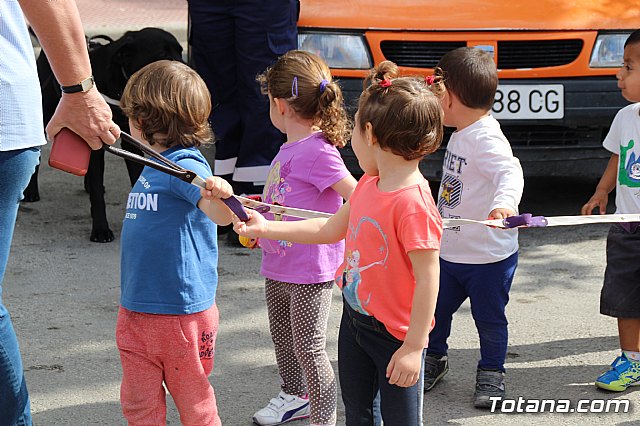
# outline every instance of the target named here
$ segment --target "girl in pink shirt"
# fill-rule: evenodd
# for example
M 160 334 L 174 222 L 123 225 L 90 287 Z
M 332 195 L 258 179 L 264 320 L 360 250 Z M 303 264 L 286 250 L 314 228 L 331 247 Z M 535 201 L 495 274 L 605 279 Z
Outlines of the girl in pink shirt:
M 381 412 L 385 425 L 417 426 L 422 424 L 422 403 L 423 387 L 422 362 L 429 332 L 432 327 L 439 280 L 439 249 L 443 223 L 433 201 L 429 186 L 418 168 L 420 160 L 437 149 L 442 139 L 442 113 L 437 96 L 429 88 L 430 81 L 409 77 L 396 78 L 397 68 L 392 62 L 385 61 L 372 71 L 368 86 L 361 95 L 351 144 L 365 174 L 349 200 L 331 218 L 284 222 L 268 221 L 256 211 L 250 211 L 251 221 L 235 223 L 235 230 L 241 235 L 292 241 L 309 244 L 333 243 L 346 239 L 346 249 L 343 262 L 336 274 L 336 281 L 342 290 L 345 301 L 339 337 L 339 374 L 347 425 L 373 424 L 373 401 L 379 391 Z

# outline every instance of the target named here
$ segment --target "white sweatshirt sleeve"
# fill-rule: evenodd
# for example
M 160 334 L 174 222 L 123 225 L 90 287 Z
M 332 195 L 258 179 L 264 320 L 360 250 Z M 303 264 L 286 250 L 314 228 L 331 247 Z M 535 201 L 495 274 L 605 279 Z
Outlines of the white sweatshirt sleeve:
M 487 136 L 478 140 L 478 146 L 476 151 L 479 170 L 482 175 L 493 183 L 495 190 L 492 203 L 489 212 L 497 208 L 507 208 L 517 212 L 524 188 L 524 180 L 522 168 L 518 159 L 513 154 L 510 145 L 504 140 L 491 135 L 485 135 Z

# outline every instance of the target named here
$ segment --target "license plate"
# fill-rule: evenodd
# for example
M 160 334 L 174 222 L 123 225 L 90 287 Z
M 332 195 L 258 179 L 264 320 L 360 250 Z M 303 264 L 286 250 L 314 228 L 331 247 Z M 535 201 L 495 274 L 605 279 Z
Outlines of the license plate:
M 564 94 L 563 85 L 559 84 L 553 84 L 549 85 L 500 85 L 497 90 L 494 104 L 492 110 L 492 115 L 497 119 L 507 120 L 512 119 L 560 119 L 564 117 Z

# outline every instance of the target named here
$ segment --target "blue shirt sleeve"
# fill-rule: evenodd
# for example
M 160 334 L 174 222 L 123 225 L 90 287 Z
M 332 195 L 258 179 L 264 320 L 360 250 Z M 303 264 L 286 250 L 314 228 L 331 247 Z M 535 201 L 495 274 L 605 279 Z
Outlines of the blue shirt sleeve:
M 200 192 L 200 188 L 196 186 L 183 181 L 177 178 L 172 178 L 170 183 L 172 192 L 178 197 L 183 199 L 197 206 L 197 204 L 201 197 Z M 202 178 L 205 179 L 213 174 L 212 173 L 210 167 L 205 163 L 195 158 L 184 158 L 176 161 L 177 164 L 184 168 L 194 172 Z

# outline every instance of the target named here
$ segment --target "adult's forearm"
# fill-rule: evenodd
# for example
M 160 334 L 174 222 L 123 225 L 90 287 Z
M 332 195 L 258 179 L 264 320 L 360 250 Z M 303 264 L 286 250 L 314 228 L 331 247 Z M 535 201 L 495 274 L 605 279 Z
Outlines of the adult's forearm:
M 48 58 L 54 73 L 59 83 L 64 86 L 77 84 L 91 75 L 91 67 L 88 55 L 85 36 L 75 0 L 19 0 L 20 5 Z

